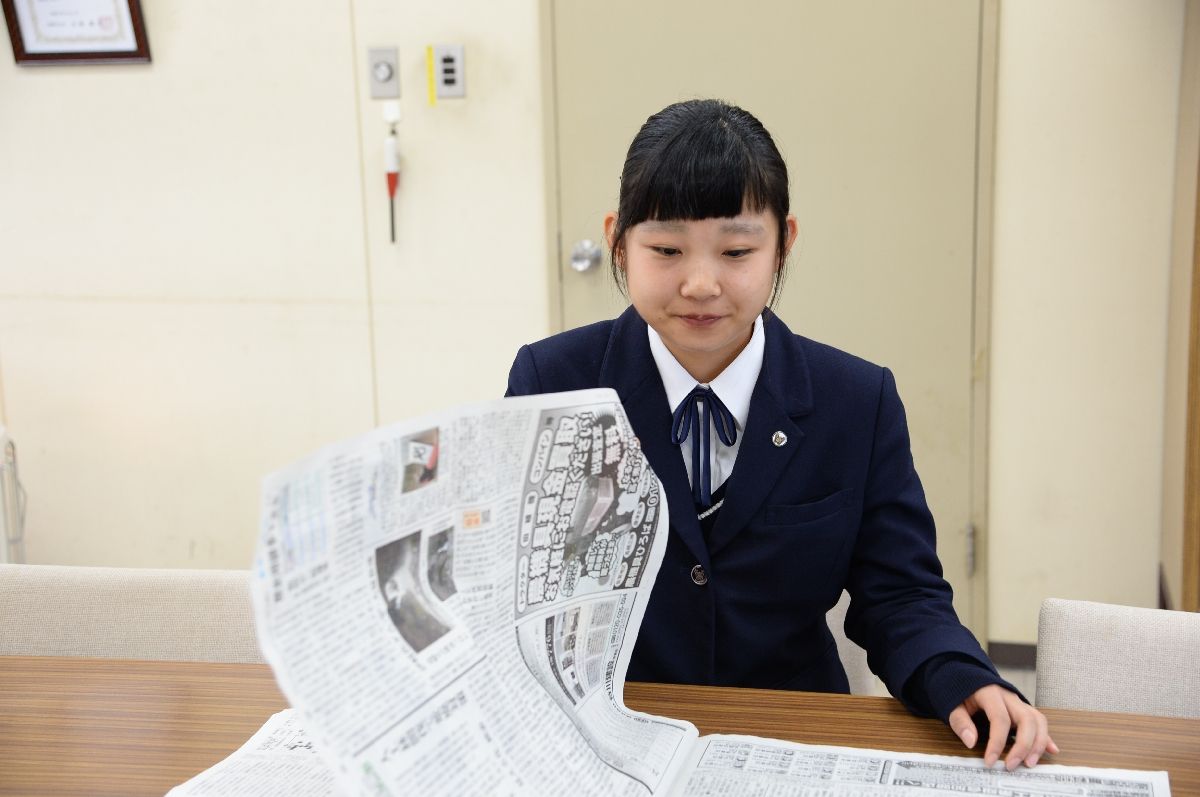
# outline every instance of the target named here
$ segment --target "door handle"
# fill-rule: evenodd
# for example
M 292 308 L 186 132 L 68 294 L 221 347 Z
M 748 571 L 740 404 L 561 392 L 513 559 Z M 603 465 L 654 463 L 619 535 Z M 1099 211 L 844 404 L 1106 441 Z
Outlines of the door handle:
M 602 249 L 598 244 L 589 239 L 583 239 L 575 243 L 572 247 L 570 255 L 570 265 L 573 270 L 582 273 L 591 270 L 601 262 L 602 256 Z

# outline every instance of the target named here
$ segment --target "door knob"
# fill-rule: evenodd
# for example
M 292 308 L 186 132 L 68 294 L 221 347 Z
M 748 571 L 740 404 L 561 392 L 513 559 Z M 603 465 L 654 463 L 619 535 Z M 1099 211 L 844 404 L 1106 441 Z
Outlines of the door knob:
M 573 245 L 570 255 L 570 267 L 578 272 L 585 272 L 595 267 L 602 261 L 602 249 L 598 244 L 588 238 L 577 242 Z

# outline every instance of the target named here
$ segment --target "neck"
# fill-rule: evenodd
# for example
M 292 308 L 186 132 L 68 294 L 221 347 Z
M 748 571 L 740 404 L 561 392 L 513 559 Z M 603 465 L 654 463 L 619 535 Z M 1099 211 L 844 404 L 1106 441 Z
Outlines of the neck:
M 664 340 L 668 350 L 690 375 L 700 383 L 707 384 L 715 379 L 738 357 L 748 344 L 753 334 L 753 327 L 742 342 L 735 348 L 727 352 L 715 353 L 699 353 L 677 352 Z

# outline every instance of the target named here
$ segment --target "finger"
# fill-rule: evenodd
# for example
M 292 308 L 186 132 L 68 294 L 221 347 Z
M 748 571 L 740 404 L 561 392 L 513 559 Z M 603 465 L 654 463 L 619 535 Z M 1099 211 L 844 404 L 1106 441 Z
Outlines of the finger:
M 1006 743 L 1011 726 L 1007 708 L 998 696 L 988 695 L 986 699 L 980 699 L 979 702 L 987 715 L 990 725 L 989 739 L 985 750 L 984 761 L 986 767 L 992 767 L 1000 758 Z
M 1036 713 L 1022 704 L 1020 707 L 1009 705 L 1005 706 L 1014 720 L 1016 727 L 1015 737 L 1008 755 L 1005 760 L 1005 766 L 1007 770 L 1011 771 L 1021 764 L 1026 758 L 1033 757 L 1036 761 L 1037 753 L 1035 746 L 1039 731 Z
M 1034 712 L 1034 717 L 1037 723 L 1037 735 L 1030 753 L 1025 757 L 1024 762 L 1026 766 L 1031 768 L 1036 766 L 1047 747 L 1050 740 L 1048 732 L 1048 722 L 1044 715 L 1034 709 L 1030 709 Z
M 1060 752 L 1059 748 L 1052 738 L 1048 736 L 1047 746 L 1046 749 L 1052 754 L 1057 754 Z
M 951 712 L 948 719 L 948 723 L 950 727 L 968 749 L 973 748 L 978 740 L 978 732 L 967 710 L 964 705 L 960 705 Z

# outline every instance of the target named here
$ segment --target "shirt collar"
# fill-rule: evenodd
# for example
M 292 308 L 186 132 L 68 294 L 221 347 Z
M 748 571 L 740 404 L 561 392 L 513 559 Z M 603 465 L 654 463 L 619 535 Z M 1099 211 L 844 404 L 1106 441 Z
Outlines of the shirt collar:
M 751 397 L 762 367 L 765 342 L 762 315 L 755 319 L 750 341 L 738 355 L 719 375 L 708 384 L 733 415 L 739 429 L 744 428 L 747 420 Z M 665 389 L 672 412 L 681 403 L 697 384 L 697 380 L 691 376 L 669 351 L 659 335 L 653 328 L 647 325 L 650 348 Z

